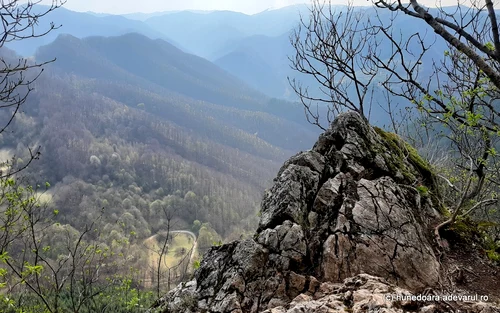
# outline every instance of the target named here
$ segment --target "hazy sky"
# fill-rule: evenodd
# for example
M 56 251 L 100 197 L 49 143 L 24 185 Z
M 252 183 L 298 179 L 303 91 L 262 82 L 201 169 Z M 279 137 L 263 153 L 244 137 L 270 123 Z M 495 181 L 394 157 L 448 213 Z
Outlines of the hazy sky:
M 148 13 L 153 12 L 177 10 L 226 10 L 242 12 L 248 14 L 252 14 L 260 12 L 269 8 L 278 8 L 291 5 L 303 3 L 309 3 L 309 0 L 139 0 L 66 0 L 65 8 L 76 11 L 91 11 L 99 13 L 108 13 L 119 14 L 141 12 Z M 52 0 L 42 0 L 41 4 L 50 4 Z
M 228 10 L 242 12 L 248 14 L 252 14 L 260 12 L 269 8 L 277 8 L 302 3 L 309 3 L 311 0 L 139 0 L 67 0 L 65 8 L 76 11 L 91 11 L 101 13 L 106 13 L 119 14 L 141 12 L 147 13 L 154 12 L 174 10 Z M 370 0 L 354 0 L 354 5 L 370 5 Z M 339 4 L 347 4 L 347 0 L 332 0 L 332 3 Z M 456 0 L 443 0 L 452 4 L 456 4 Z M 50 4 L 52 0 L 42 0 L 42 3 Z M 424 0 L 422 3 L 430 2 L 435 3 L 433 0 Z

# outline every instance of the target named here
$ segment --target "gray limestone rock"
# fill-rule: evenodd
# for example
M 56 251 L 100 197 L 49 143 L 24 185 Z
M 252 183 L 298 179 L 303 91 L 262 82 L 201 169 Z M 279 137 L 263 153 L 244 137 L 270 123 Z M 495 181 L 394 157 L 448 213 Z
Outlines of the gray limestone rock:
M 204 255 L 200 268 L 195 273 L 194 281 L 188 285 L 180 285 L 157 302 L 156 310 L 160 312 L 265 312 L 269 313 L 296 312 L 368 312 L 366 308 L 381 308 L 380 312 L 402 312 L 401 308 L 385 300 L 384 294 L 392 290 L 408 293 L 435 286 L 439 279 L 440 265 L 434 253 L 431 233 L 432 225 L 439 216 L 430 198 L 422 196 L 414 187 L 416 183 L 424 184 L 432 191 L 434 181 L 432 175 L 417 156 L 407 157 L 394 142 L 389 142 L 356 113 L 340 114 L 311 150 L 299 153 L 284 164 L 262 202 L 259 227 L 253 239 L 229 243 L 212 249 Z M 179 309 L 182 297 L 196 300 L 190 311 Z M 424 306 L 420 312 L 432 312 L 433 307 Z

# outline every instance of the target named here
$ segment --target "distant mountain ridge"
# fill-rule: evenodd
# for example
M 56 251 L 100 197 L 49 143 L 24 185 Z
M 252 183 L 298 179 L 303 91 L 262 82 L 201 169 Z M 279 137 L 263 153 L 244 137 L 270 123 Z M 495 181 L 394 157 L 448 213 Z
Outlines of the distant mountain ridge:
M 286 58 L 280 52 L 284 47 L 288 48 L 288 33 L 298 21 L 298 12 L 304 12 L 308 7 L 304 5 L 296 5 L 274 10 L 268 10 L 252 15 L 228 11 L 199 11 L 193 10 L 174 12 L 160 12 L 144 14 L 139 13 L 135 14 L 115 15 L 91 12 L 75 12 L 62 7 L 41 18 L 39 22 L 39 31 L 47 29 L 52 21 L 62 26 L 45 36 L 28 40 L 10 42 L 6 47 L 25 57 L 34 55 L 39 47 L 50 44 L 61 34 L 68 34 L 80 39 L 92 36 L 118 36 L 130 33 L 138 33 L 153 39 L 162 39 L 188 53 L 203 57 L 214 62 L 223 69 L 242 80 L 250 86 L 271 97 L 287 98 L 291 90 L 287 91 L 286 72 L 282 68 L 287 67 Z M 38 12 L 42 12 L 49 7 L 37 4 L 34 8 Z M 254 63 L 246 63 L 250 58 Z M 275 64 L 277 59 L 281 60 L 279 64 Z M 260 64 L 255 63 L 260 58 Z
M 163 40 L 152 40 L 142 35 L 135 33 L 130 33 L 125 35 L 113 37 L 88 37 L 81 40 L 70 35 L 59 36 L 52 44 L 40 48 L 35 57 L 42 59 L 56 56 L 58 61 L 54 66 L 58 68 L 73 72 L 89 77 L 116 79 L 121 76 L 126 77 L 125 71 L 137 77 L 145 79 L 150 83 L 181 94 L 187 94 L 194 99 L 203 100 L 230 106 L 250 108 L 263 104 L 265 96 L 248 87 L 243 82 L 209 62 L 199 57 L 185 53 L 174 46 Z M 81 66 L 83 61 L 88 62 L 85 66 Z M 227 94 L 229 90 L 232 94 Z
M 293 29 L 297 27 L 301 18 L 307 23 L 309 16 L 309 9 L 307 5 L 297 5 L 274 10 L 267 10 L 258 14 L 250 15 L 234 12 L 222 12 L 218 11 L 203 15 L 190 12 L 181 12 L 153 17 L 144 21 L 152 28 L 177 41 L 195 54 L 212 61 L 219 66 L 247 83 L 254 88 L 270 96 L 294 101 L 298 99 L 292 91 L 286 77 L 295 78 L 306 86 L 310 87 L 310 91 L 317 90 L 317 84 L 312 76 L 302 75 L 290 69 L 290 62 L 287 57 L 295 57 L 295 51 L 290 42 L 289 37 Z M 393 21 L 394 29 L 402 29 L 404 35 L 408 35 L 421 29 L 427 29 L 424 21 L 405 16 L 401 16 Z M 424 63 L 431 64 L 431 59 L 443 58 L 440 51 L 446 50 L 444 42 L 438 41 L 430 49 Z M 355 10 L 365 11 L 368 16 L 373 16 L 377 13 L 370 7 L 354 7 Z M 379 17 L 383 20 L 391 20 L 390 12 L 383 11 Z M 347 7 L 343 5 L 334 6 L 334 14 Z M 428 43 L 432 44 L 432 31 L 427 35 Z M 390 49 L 385 52 L 390 54 Z
M 140 12 L 136 13 L 120 14 L 123 16 L 130 19 L 142 21 L 145 21 L 150 18 L 164 15 L 177 13 L 185 11 L 202 14 L 206 14 L 214 12 L 213 10 L 208 11 L 202 10 L 173 10 L 171 11 L 164 11 L 160 12 L 144 13 Z
M 59 34 L 69 34 L 78 38 L 93 36 L 118 36 L 129 33 L 138 33 L 153 39 L 163 39 L 185 52 L 205 58 L 260 92 L 268 96 L 294 101 L 298 100 L 288 84 L 287 77 L 297 78 L 307 86 L 315 89 L 314 79 L 299 74 L 291 70 L 288 57 L 295 54 L 289 40 L 290 31 L 298 25 L 300 17 L 308 18 L 308 6 L 304 4 L 290 6 L 278 9 L 268 10 L 252 15 L 228 11 L 195 11 L 195 10 L 129 14 L 123 15 L 109 15 L 90 12 L 84 13 L 71 11 L 61 7 L 40 20 L 40 30 L 46 28 L 51 20 L 63 26 L 43 37 L 8 43 L 7 47 L 24 56 L 32 56 L 38 47 L 48 44 L 56 39 Z M 403 17 L 395 20 L 394 25 L 407 31 L 422 28 L 422 22 Z M 439 53 L 441 47 L 431 47 L 432 57 L 440 57 L 433 50 Z M 42 11 L 48 7 L 36 5 L 37 10 Z M 357 7 L 361 10 L 372 10 L 371 8 Z M 341 5 L 334 8 L 339 9 L 346 7 Z
M 281 35 L 291 30 L 299 22 L 299 13 L 303 13 L 307 11 L 307 5 L 296 5 L 275 10 L 265 11 L 252 15 L 247 15 L 239 12 L 223 11 L 217 11 L 201 14 L 188 11 L 185 11 L 152 17 L 144 21 L 147 25 L 171 38 L 194 53 L 210 60 L 217 58 L 216 54 L 221 47 L 229 41 L 240 40 L 248 36 L 263 35 L 272 37 Z M 233 36 L 228 36 L 224 33 L 220 33 L 214 32 L 217 26 L 220 29 L 229 29 L 233 30 Z M 207 39 L 212 39 L 212 43 Z
M 176 115 L 185 118 L 193 115 L 186 105 L 197 107 L 196 111 L 204 110 L 208 115 L 225 124 L 229 123 L 251 133 L 258 133 L 259 137 L 274 145 L 293 150 L 303 147 L 305 138 L 312 139 L 311 126 L 304 121 L 302 108 L 296 104 L 273 101 L 207 60 L 184 52 L 163 40 L 152 40 L 140 34 L 129 34 L 115 37 L 90 37 L 81 39 L 68 35 L 63 35 L 51 44 L 40 48 L 36 55 L 37 59 L 57 58 L 57 62 L 50 65 L 50 69 L 59 73 L 75 75 L 89 79 L 89 92 L 97 91 L 132 106 L 145 102 L 147 110 L 161 114 L 163 106 L 169 103 L 169 110 L 175 109 Z M 252 126 L 246 126 L 250 121 L 239 120 L 251 115 L 255 116 L 260 115 L 272 123 L 268 125 L 251 122 Z M 249 111 L 238 113 L 241 117 L 223 118 L 230 109 Z M 283 132 L 289 134 L 288 139 L 280 138 L 275 132 L 282 132 L 277 127 L 290 130 Z M 219 109 L 203 109 L 210 104 L 217 105 Z M 273 127 L 273 131 L 262 131 L 266 128 Z M 140 91 L 152 103 L 148 104 Z
M 9 42 L 6 46 L 22 56 L 30 56 L 34 55 L 38 47 L 49 44 L 53 41 L 61 34 L 70 34 L 78 38 L 82 38 L 90 36 L 115 36 L 133 32 L 139 33 L 153 39 L 160 38 L 180 47 L 180 45 L 168 38 L 164 34 L 153 29 L 144 23 L 140 21 L 130 19 L 117 15 L 106 15 L 77 12 L 61 7 L 48 14 L 39 19 L 37 28 L 40 32 L 49 29 L 51 21 L 57 26 L 61 25 L 61 27 L 52 31 L 46 35 L 41 37 L 26 40 Z M 33 12 L 44 12 L 49 7 L 42 5 L 35 5 Z

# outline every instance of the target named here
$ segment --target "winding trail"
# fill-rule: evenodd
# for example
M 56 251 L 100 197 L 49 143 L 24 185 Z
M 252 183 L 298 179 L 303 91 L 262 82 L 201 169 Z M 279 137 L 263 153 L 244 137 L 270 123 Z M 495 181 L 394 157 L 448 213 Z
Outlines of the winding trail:
M 193 239 L 193 245 L 191 249 L 191 253 L 189 261 L 189 270 L 192 270 L 193 268 L 194 261 L 195 255 L 197 251 L 197 238 L 195 234 L 193 232 L 184 230 L 180 230 L 176 231 L 172 231 L 171 233 L 182 233 L 190 235 Z
M 194 260 L 196 256 L 197 250 L 197 239 L 196 235 L 192 232 L 187 230 L 175 230 L 170 232 L 171 235 L 178 234 L 185 234 L 191 236 L 193 240 L 193 245 L 190 251 L 191 251 L 189 259 L 189 263 L 188 267 L 187 272 L 191 274 L 193 272 L 194 268 Z M 164 233 L 166 232 L 159 232 L 153 235 L 152 235 L 144 240 L 143 243 L 146 246 L 160 234 Z M 148 282 L 148 279 L 144 280 Z

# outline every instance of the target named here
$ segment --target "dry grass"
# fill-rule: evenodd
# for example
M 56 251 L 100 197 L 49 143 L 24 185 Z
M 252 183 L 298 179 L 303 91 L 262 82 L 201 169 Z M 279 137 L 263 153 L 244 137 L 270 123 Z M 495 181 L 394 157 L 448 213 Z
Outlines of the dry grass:
M 162 265 L 166 269 L 169 267 L 173 267 L 179 264 L 184 257 L 188 254 L 193 245 L 193 239 L 190 235 L 182 233 L 175 234 L 171 244 L 169 244 L 168 251 L 164 257 L 164 261 Z M 161 249 L 161 243 L 159 243 L 156 236 L 155 236 L 148 239 L 145 243 L 148 249 L 149 263 L 153 268 L 157 267 L 159 256 Z M 184 254 L 181 255 L 177 253 L 178 249 L 182 249 L 183 247 L 185 250 Z

